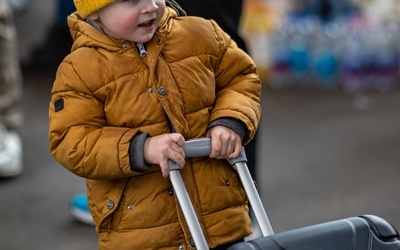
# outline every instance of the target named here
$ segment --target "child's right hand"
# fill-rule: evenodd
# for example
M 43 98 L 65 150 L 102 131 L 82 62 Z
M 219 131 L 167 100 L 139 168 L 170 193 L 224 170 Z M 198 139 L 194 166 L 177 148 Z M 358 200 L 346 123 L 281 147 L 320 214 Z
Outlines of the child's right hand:
M 181 134 L 175 133 L 165 134 L 147 138 L 144 144 L 144 159 L 146 163 L 152 164 L 156 164 L 160 166 L 162 173 L 164 177 L 168 177 L 169 171 L 168 160 L 172 160 L 182 168 L 185 163 L 185 155 L 182 147 L 185 143 L 185 139 Z

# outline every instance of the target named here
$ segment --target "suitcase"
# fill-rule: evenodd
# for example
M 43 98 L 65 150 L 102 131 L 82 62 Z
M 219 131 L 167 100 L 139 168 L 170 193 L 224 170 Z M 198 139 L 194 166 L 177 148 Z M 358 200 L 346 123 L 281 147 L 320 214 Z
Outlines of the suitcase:
M 251 241 L 236 244 L 229 248 L 229 250 L 259 250 L 263 249 L 272 250 L 292 249 L 301 250 L 339 250 L 343 249 L 360 250 L 396 250 L 400 249 L 400 244 L 399 235 L 395 228 L 391 226 L 388 222 L 381 218 L 373 215 L 363 215 L 365 216 L 354 217 L 328 222 L 306 227 L 288 231 L 273 235 L 256 239 Z
M 366 215 L 337 220 L 274 234 L 271 225 L 246 164 L 247 161 L 244 148 L 241 154 L 238 158 L 230 160 L 237 170 L 251 206 L 262 233 L 263 237 L 249 241 L 238 243 L 228 248 L 228 250 L 343 250 L 400 250 L 400 239 L 398 231 L 390 224 L 385 220 L 377 216 L 371 215 Z M 180 167 L 176 165 L 173 161 L 169 161 L 170 174 L 169 176 L 195 244 L 197 250 L 205 250 L 209 249 L 189 196 L 180 174 Z M 209 138 L 201 138 L 187 141 L 183 147 L 186 157 L 197 157 L 210 155 L 211 149 L 211 143 Z

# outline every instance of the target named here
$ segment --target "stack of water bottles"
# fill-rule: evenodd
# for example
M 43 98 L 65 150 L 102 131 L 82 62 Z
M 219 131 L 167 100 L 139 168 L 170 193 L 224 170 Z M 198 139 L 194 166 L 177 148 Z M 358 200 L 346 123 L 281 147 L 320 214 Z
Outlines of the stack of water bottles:
M 299 13 L 290 13 L 282 19 L 280 26 L 271 36 L 271 42 L 270 65 L 271 69 L 268 81 L 271 87 L 314 86 L 328 90 L 341 89 L 349 93 L 356 93 L 374 91 L 386 92 L 399 87 L 399 59 L 400 27 L 395 21 L 371 19 L 356 9 L 341 8 L 337 5 L 331 14 L 322 18 L 311 11 Z

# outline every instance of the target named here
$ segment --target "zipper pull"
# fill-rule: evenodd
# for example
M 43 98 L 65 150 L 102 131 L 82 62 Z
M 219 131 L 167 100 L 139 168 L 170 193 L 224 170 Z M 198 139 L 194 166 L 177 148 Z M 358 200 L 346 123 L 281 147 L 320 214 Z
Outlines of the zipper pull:
M 142 57 L 147 54 L 147 52 L 144 44 L 142 43 L 136 43 L 136 45 L 138 49 L 139 55 Z

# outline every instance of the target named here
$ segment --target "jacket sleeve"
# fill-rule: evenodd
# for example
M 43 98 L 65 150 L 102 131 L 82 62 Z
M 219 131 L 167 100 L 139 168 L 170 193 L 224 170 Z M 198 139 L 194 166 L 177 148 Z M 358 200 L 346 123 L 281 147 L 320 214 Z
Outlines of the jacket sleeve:
M 215 71 L 216 79 L 216 99 L 215 106 L 212 112 L 210 122 L 222 117 L 230 117 L 241 121 L 247 126 L 247 133 L 243 141 L 245 145 L 252 139 L 256 131 L 259 122 L 261 111 L 260 103 L 261 83 L 255 64 L 251 57 L 238 47 L 234 41 L 224 32 L 219 28 L 215 22 L 212 21 L 214 26 L 217 40 L 219 44 L 220 51 L 219 58 Z
M 57 72 L 56 77 L 51 94 L 51 100 L 49 106 L 49 132 L 50 150 L 52 154 L 58 162 L 70 171 L 79 176 L 90 179 L 110 179 L 123 178 L 135 174 L 130 167 L 129 151 L 130 141 L 138 131 L 130 128 L 107 126 L 103 103 L 94 97 L 92 91 L 87 87 L 75 70 L 71 63 L 64 61 L 60 66 Z

